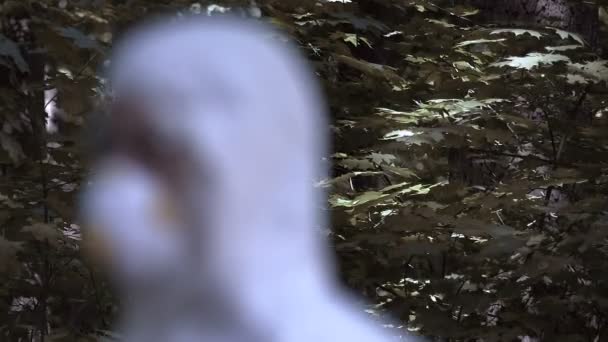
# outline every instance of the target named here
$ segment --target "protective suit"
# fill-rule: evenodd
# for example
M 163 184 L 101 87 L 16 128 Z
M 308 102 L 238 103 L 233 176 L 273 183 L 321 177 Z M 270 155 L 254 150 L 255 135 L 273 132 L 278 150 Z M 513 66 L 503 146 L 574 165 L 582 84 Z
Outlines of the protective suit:
M 328 247 L 319 231 L 329 223 L 321 212 L 326 195 L 313 184 L 327 174 L 321 160 L 327 151 L 326 109 L 314 75 L 292 45 L 273 30 L 256 23 L 228 18 L 188 18 L 170 22 L 153 22 L 133 32 L 119 45 L 112 61 L 110 80 L 117 106 L 110 116 L 116 149 L 100 162 L 83 196 L 83 214 L 93 233 L 101 235 L 108 247 L 109 264 L 125 298 L 122 330 L 130 342 L 181 341 L 248 342 L 378 342 L 390 340 L 386 332 L 364 314 L 338 286 Z

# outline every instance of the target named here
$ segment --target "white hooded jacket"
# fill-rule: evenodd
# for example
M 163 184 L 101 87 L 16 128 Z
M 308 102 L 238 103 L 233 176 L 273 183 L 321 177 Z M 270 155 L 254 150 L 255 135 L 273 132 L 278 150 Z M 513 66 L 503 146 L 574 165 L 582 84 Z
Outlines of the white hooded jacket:
M 183 341 L 244 342 L 380 342 L 389 340 L 387 332 L 365 316 L 362 309 L 354 306 L 337 284 L 327 244 L 319 230 L 329 224 L 321 209 L 326 199 L 324 193 L 312 185 L 327 174 L 321 162 L 327 148 L 327 128 L 326 109 L 313 73 L 291 45 L 270 29 L 255 23 L 228 18 L 187 18 L 176 21 L 152 23 L 131 34 L 119 46 L 112 61 L 110 80 L 115 96 L 135 99 L 149 127 L 154 128 L 157 145 L 179 147 L 180 155 L 157 167 L 170 171 L 157 173 L 131 161 L 117 158 L 101 167 L 83 196 L 84 214 L 109 241 L 117 280 L 127 297 L 122 328 L 129 342 Z M 166 183 L 173 183 L 172 194 L 181 210 L 181 223 L 161 221 L 155 211 L 154 203 Z M 178 179 L 168 180 L 172 168 L 180 168 Z

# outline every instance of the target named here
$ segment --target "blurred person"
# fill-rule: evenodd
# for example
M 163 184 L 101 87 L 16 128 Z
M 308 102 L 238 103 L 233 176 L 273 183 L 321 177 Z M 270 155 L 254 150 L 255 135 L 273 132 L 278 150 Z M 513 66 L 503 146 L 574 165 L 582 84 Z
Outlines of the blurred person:
M 91 235 L 98 237 L 93 247 L 101 249 L 125 300 L 120 329 L 128 342 L 193 341 L 235 342 L 386 341 L 393 339 L 377 323 L 373 323 L 340 287 L 327 243 L 320 232 L 329 222 L 320 209 L 325 206 L 325 193 L 312 185 L 327 174 L 321 158 L 327 154 L 328 125 L 325 104 L 313 72 L 287 39 L 262 24 L 229 17 L 191 17 L 173 21 L 154 21 L 130 33 L 114 51 L 109 78 L 114 97 L 108 119 L 110 150 L 98 161 L 91 181 L 82 194 L 82 213 Z

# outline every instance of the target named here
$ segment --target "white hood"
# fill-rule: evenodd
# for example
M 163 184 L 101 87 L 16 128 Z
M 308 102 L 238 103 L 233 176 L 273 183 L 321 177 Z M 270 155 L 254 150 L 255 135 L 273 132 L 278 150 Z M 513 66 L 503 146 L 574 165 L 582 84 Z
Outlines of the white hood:
M 321 209 L 326 198 L 322 191 L 312 185 L 327 174 L 321 160 L 327 151 L 327 113 L 314 74 L 290 44 L 278 38 L 277 33 L 257 24 L 228 18 L 190 18 L 170 23 L 155 23 L 131 34 L 116 50 L 110 80 L 116 97 L 138 98 L 138 105 L 165 145 L 181 146 L 188 168 L 181 176 L 175 196 L 184 214 L 186 229 L 148 229 L 157 224 L 142 219 L 126 228 L 118 228 L 121 215 L 135 217 L 126 207 L 107 199 L 108 192 L 127 199 L 145 191 L 129 190 L 142 182 L 127 179 L 148 176 L 136 166 L 117 168 L 110 166 L 99 174 L 99 181 L 85 195 L 85 211 L 92 220 L 114 225 L 113 229 L 103 228 L 106 233 L 128 228 L 148 242 L 117 256 L 116 263 L 130 263 L 117 258 L 131 258 L 143 264 L 154 262 L 164 264 L 165 275 L 156 278 L 134 273 L 128 269 L 116 270 L 130 293 L 152 279 L 165 279 L 169 284 L 161 293 L 165 296 L 182 296 L 177 302 L 201 304 L 202 309 L 186 319 L 174 319 L 175 324 L 150 318 L 175 298 L 162 300 L 157 293 L 139 303 L 137 294 L 124 319 L 132 341 L 275 341 L 279 342 L 330 341 L 384 341 L 386 336 L 363 316 L 362 311 L 353 308 L 336 284 L 332 257 L 320 230 L 329 224 Z M 128 249 L 133 240 L 114 244 L 114 248 Z M 154 334 L 143 331 L 154 320 Z M 159 246 L 165 238 L 169 247 Z M 132 257 L 136 251 L 145 256 Z

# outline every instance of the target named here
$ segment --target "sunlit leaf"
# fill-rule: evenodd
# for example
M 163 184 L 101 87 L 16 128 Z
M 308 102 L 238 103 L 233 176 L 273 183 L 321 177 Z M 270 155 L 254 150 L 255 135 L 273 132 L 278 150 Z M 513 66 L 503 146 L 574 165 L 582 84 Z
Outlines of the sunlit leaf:
M 540 38 L 544 35 L 540 32 L 532 30 L 522 29 L 511 28 L 509 29 L 500 29 L 494 30 L 490 32 L 491 35 L 505 33 L 511 33 L 515 35 L 516 36 L 527 34 L 533 37 L 538 38 Z
M 580 63 L 570 63 L 569 66 L 570 69 L 579 73 L 586 77 L 587 77 L 596 81 L 608 81 L 608 61 L 604 60 L 596 60 L 588 62 Z
M 562 45 L 560 46 L 546 46 L 545 49 L 549 51 L 565 51 L 577 49 L 579 49 L 582 47 L 579 45 Z
M 570 62 L 570 58 L 566 56 L 557 54 L 530 53 L 526 56 L 522 57 L 510 56 L 512 57 L 507 57 L 504 61 L 492 63 L 491 66 L 502 67 L 506 66 L 516 68 L 531 70 L 532 68 L 540 66 L 546 64 L 551 64 L 561 62 Z
M 557 35 L 559 35 L 561 39 L 566 39 L 571 38 L 578 42 L 581 45 L 585 45 L 585 42 L 583 38 L 578 34 L 560 29 L 552 27 L 547 27 L 547 29 L 550 29 L 555 31 Z
M 502 38 L 498 39 L 481 39 L 471 40 L 460 42 L 455 45 L 455 48 L 465 47 L 466 46 L 479 44 L 496 43 L 506 41 L 506 39 Z

